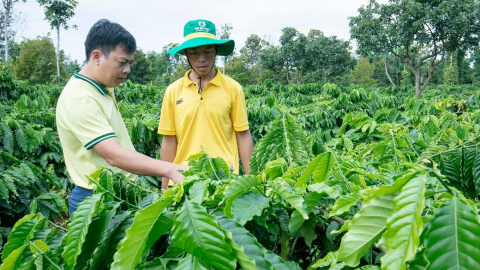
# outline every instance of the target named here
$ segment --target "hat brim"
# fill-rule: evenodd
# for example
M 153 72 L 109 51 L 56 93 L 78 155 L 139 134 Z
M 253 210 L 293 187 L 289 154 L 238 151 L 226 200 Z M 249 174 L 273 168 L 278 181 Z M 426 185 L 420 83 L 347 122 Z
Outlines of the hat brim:
M 184 50 L 188 48 L 192 48 L 207 45 L 218 45 L 218 55 L 222 56 L 226 56 L 230 55 L 233 51 L 235 46 L 234 40 L 220 40 L 209 38 L 204 38 L 198 37 L 200 38 L 193 38 L 184 42 L 179 46 L 167 51 L 170 55 L 174 55 L 177 53 L 184 54 Z

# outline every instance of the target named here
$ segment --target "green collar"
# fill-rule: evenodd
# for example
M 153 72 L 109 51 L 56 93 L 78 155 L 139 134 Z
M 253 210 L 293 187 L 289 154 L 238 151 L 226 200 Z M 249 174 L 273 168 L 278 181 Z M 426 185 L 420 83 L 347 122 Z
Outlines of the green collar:
M 91 79 L 85 76 L 78 73 L 79 70 L 77 70 L 74 72 L 74 76 L 75 78 L 83 80 L 89 83 L 93 86 L 103 95 L 105 95 L 109 93 L 110 92 L 98 83 Z

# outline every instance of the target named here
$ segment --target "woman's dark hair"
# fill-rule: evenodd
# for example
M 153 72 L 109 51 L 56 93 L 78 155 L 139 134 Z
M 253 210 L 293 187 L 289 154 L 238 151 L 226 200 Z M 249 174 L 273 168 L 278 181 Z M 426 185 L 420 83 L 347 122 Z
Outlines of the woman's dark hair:
M 94 24 L 91 28 L 84 43 L 85 47 L 86 57 L 86 61 L 88 62 L 91 54 L 94 50 L 98 49 L 108 58 L 110 52 L 115 50 L 117 46 L 121 46 L 125 52 L 131 54 L 135 52 L 136 48 L 136 42 L 134 37 L 123 27 L 120 24 L 111 22 L 105 19 L 101 19 Z

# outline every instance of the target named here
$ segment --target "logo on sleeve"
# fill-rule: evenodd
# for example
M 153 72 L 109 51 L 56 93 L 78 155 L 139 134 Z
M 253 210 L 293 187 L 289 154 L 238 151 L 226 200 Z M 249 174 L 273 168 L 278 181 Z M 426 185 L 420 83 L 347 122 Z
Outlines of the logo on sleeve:
M 176 105 L 178 105 L 182 103 L 183 103 L 183 98 L 180 98 L 180 99 L 176 101 Z

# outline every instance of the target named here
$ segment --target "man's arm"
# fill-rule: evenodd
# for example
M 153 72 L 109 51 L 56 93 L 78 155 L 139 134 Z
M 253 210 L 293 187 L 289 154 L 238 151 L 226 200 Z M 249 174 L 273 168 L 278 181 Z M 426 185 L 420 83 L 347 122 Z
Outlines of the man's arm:
M 250 169 L 249 165 L 250 159 L 254 149 L 253 142 L 250 131 L 249 130 L 245 130 L 245 131 L 236 132 L 237 140 L 238 147 L 240 156 L 243 166 L 245 174 L 250 174 Z
M 162 140 L 161 151 L 161 159 L 162 161 L 173 162 L 175 158 L 176 154 L 177 144 L 177 140 L 176 135 L 164 135 Z M 168 185 L 169 179 L 168 177 L 162 177 L 162 180 L 161 189 L 166 189 Z
M 176 183 L 183 181 L 184 177 L 178 170 L 188 170 L 189 166 L 178 165 L 155 159 L 149 157 L 130 149 L 121 146 L 117 138 L 111 138 L 100 142 L 91 148 L 95 151 L 110 165 L 137 175 L 145 175 L 167 177 L 171 179 Z

